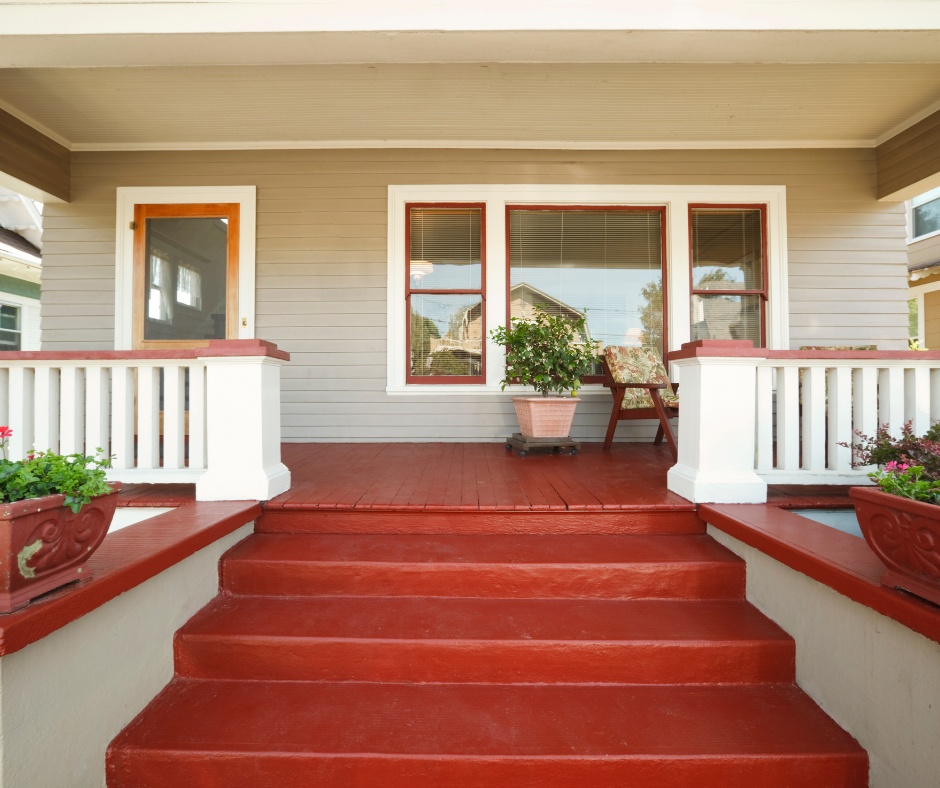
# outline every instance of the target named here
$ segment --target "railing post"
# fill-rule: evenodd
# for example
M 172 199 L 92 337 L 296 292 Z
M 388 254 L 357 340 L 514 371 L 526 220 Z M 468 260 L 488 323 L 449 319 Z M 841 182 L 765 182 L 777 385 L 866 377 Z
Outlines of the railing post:
M 683 345 L 682 350 L 669 355 L 673 365 L 681 369 L 679 443 L 678 462 L 667 472 L 668 489 L 694 502 L 743 503 L 766 503 L 767 484 L 755 471 L 757 391 L 757 368 L 762 358 L 749 341 L 723 340 L 702 340 Z
M 290 472 L 280 460 L 280 368 L 290 357 L 270 343 L 257 340 L 210 341 L 209 347 L 197 350 L 196 355 L 205 363 L 207 394 L 207 442 L 208 470 L 197 480 L 196 491 L 197 500 L 266 500 L 290 489 Z

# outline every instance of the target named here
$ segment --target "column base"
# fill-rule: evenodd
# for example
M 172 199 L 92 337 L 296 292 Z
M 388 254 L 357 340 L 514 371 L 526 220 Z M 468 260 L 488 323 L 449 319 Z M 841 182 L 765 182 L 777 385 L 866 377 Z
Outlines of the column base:
M 695 503 L 767 503 L 767 483 L 753 471 L 709 472 L 700 470 L 696 471 L 686 466 L 678 464 L 669 469 L 667 476 L 667 489 Z
M 207 470 L 196 483 L 196 500 L 201 501 L 250 500 L 266 501 L 289 490 L 291 485 L 291 477 L 289 469 L 281 462 L 267 468 L 256 470 L 233 471 L 229 469 L 222 471 Z

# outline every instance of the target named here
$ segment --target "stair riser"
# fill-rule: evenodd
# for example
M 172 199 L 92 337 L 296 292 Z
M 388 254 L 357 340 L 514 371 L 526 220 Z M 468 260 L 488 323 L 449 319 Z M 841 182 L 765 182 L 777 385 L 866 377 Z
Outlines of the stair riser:
M 481 683 L 619 683 L 624 684 L 785 683 L 794 681 L 794 645 L 792 641 L 740 642 L 629 642 L 452 640 L 448 641 L 414 641 L 202 636 L 177 635 L 175 646 L 177 675 L 190 678 L 248 680 Z
M 644 510 L 599 511 L 593 512 L 553 511 L 493 512 L 487 511 L 439 511 L 423 510 L 417 514 L 413 511 L 373 511 L 329 509 L 317 510 L 297 510 L 280 509 L 265 511 L 256 524 L 257 533 L 393 534 L 705 534 L 705 524 L 694 511 Z
M 162 788 L 185 785 L 189 788 L 284 788 L 287 784 L 293 788 L 392 788 L 399 786 L 410 788 L 570 788 L 575 785 L 596 788 L 623 788 L 628 785 L 649 788 L 782 788 L 866 788 L 868 784 L 867 758 L 862 754 L 854 756 L 775 756 L 713 755 L 674 757 L 499 757 L 465 756 L 412 757 L 397 755 L 318 755 L 304 752 L 272 755 L 227 752 L 214 758 L 214 753 L 109 751 L 107 760 L 108 788 Z
M 720 562 L 688 564 L 646 563 L 630 565 L 484 564 L 387 564 L 375 562 L 271 562 L 248 560 L 226 560 L 222 567 L 223 589 L 232 594 L 275 596 L 425 596 L 515 598 L 670 599 L 743 599 L 745 584 L 745 567 L 743 563 Z

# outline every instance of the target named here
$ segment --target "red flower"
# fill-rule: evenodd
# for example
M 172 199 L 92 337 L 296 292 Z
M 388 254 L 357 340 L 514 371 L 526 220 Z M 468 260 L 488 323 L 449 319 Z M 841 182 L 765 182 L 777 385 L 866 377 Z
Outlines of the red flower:
M 0 429 L 0 439 L 5 439 L 11 437 L 13 433 L 12 429 L 6 426 L 2 426 Z

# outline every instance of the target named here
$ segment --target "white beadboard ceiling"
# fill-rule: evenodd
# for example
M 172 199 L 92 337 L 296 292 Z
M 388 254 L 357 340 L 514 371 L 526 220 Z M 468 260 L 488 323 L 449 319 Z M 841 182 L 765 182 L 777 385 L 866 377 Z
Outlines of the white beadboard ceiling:
M 731 64 L 705 63 L 507 64 L 469 64 L 308 65 L 34 69 L 0 69 L 0 102 L 20 117 L 63 138 L 76 149 L 174 147 L 430 145 L 631 147 L 812 146 L 870 145 L 936 105 L 940 95 L 940 64 Z

